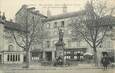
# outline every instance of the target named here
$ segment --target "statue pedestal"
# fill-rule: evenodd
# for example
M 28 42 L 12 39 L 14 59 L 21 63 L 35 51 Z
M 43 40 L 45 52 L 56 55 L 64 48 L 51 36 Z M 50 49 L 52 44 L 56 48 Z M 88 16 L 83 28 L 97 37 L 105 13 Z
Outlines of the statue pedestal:
M 57 60 L 58 58 L 62 59 L 63 64 L 64 62 L 64 47 L 65 43 L 63 41 L 59 41 L 55 44 L 56 48 L 56 56 Z

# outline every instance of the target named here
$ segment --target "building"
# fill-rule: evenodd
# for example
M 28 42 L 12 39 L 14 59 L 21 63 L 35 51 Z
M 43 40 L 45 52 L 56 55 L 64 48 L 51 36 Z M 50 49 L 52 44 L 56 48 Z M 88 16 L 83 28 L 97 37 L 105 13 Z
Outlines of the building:
M 23 16 L 27 14 L 32 14 L 27 16 L 29 17 L 27 18 L 30 18 L 34 15 L 36 18 L 36 20 L 41 19 L 41 21 L 40 23 L 44 24 L 43 25 L 43 29 L 44 29 L 46 33 L 45 32 L 45 37 L 43 39 L 42 46 L 36 46 L 38 47 L 34 49 L 40 49 L 41 47 L 42 51 L 42 56 L 43 60 L 48 61 L 54 61 L 56 57 L 56 47 L 55 45 L 59 38 L 59 29 L 63 29 L 62 30 L 64 33 L 64 37 L 63 37 L 65 45 L 64 48 L 65 48 L 65 52 L 69 52 L 72 54 L 65 56 L 65 59 L 76 59 L 76 56 L 73 54 L 74 52 L 71 53 L 71 51 L 76 51 L 76 53 L 77 53 L 81 52 L 82 54 L 86 52 L 90 52 L 93 53 L 92 50 L 92 48 L 87 44 L 83 38 L 79 37 L 76 39 L 77 38 L 71 35 L 73 35 L 72 28 L 69 26 L 74 19 L 78 19 L 79 21 L 79 16 L 84 15 L 84 20 L 85 18 L 85 12 L 83 11 L 74 12 L 68 13 L 66 9 L 67 9 L 68 8 L 64 7 L 65 9 L 63 9 L 63 14 L 53 16 L 49 15 L 46 15 L 49 17 L 47 17 L 40 13 L 36 13 L 35 9 L 32 7 L 33 8 L 29 8 L 25 5 L 23 5 L 21 9 L 17 12 L 16 17 L 16 22 L 22 24 L 24 24 L 25 23 L 24 18 Z M 106 35 L 103 42 L 102 43 L 98 48 L 99 48 L 99 54 L 100 60 L 102 52 L 107 51 L 111 51 L 113 50 L 110 50 L 114 48 L 112 44 L 112 42 L 113 42 L 115 41 L 111 39 L 111 35 L 112 33 L 110 32 L 114 30 L 112 28 Z M 28 19 L 28 21 L 32 22 L 31 19 L 30 20 Z M 50 13 L 49 12 L 48 10 L 48 13 L 49 14 L 52 14 Z M 111 19 L 114 21 L 115 19 Z M 36 58 L 36 59 L 37 60 L 39 58 Z M 112 26 L 113 28 L 115 27 L 113 26 Z M 38 45 L 40 44 L 35 44 Z M 36 56 L 38 57 L 40 56 Z M 26 11 L 28 12 L 25 12 Z
M 77 18 L 82 14 L 84 13 L 81 11 L 77 12 L 69 13 L 67 13 L 54 16 L 51 16 L 45 19 L 44 20 L 44 30 L 45 28 L 48 34 L 46 39 L 44 39 L 44 43 L 42 44 L 44 44 L 43 49 L 44 47 L 43 51 L 43 55 L 44 59 L 48 60 L 45 58 L 49 57 L 52 59 L 49 59 L 53 61 L 55 59 L 55 55 L 56 47 L 55 45 L 59 38 L 59 29 L 63 29 L 62 30 L 64 34 L 64 37 L 63 37 L 65 45 L 65 49 L 70 49 L 72 50 L 73 48 L 73 52 L 76 48 L 77 49 L 83 48 L 85 50 L 87 49 L 88 45 L 83 39 L 79 38 L 79 40 L 75 40 L 75 37 L 71 36 L 73 35 L 72 32 L 72 28 L 68 25 L 70 25 L 72 20 L 74 19 L 72 18 Z M 78 51 L 80 51 L 79 49 Z M 49 55 L 51 56 L 48 56 Z
M 42 35 L 42 34 L 38 34 L 41 33 L 39 30 L 39 27 L 43 26 L 42 20 L 46 18 L 48 18 L 42 14 L 37 10 L 34 8 L 36 7 L 25 5 L 24 4 L 16 14 L 15 17 L 15 22 L 23 25 L 20 26 L 25 27 L 26 25 L 26 24 L 31 28 L 28 28 L 28 31 L 32 32 L 34 31 L 30 31 L 33 29 L 30 29 L 34 27 L 32 26 L 33 24 L 37 27 L 36 28 L 35 30 L 38 32 L 36 32 L 38 36 L 38 37 Z M 36 38 L 36 39 L 32 44 L 31 48 L 30 49 L 31 58 L 31 62 L 35 62 L 35 61 L 40 59 L 38 59 L 39 57 L 38 53 L 41 53 L 38 51 L 34 51 L 37 49 L 38 50 L 42 50 L 43 48 L 43 43 L 42 45 L 43 42 L 42 41 L 44 40 L 43 37 L 44 39 L 43 35 L 40 39 L 40 42 L 36 41 L 40 38 Z M 41 32 L 43 33 L 43 31 Z
M 12 32 L 17 35 L 18 35 L 19 32 L 24 32 L 23 29 L 21 29 L 20 25 L 16 23 L 9 21 L 6 20 L 4 15 L 2 16 L 0 16 L 0 35 L 1 33 L 0 38 L 1 41 L 0 46 L 0 63 L 5 64 L 20 64 L 24 62 L 23 58 L 24 56 L 24 50 L 17 45 L 12 35 Z M 20 38 L 19 39 L 20 41 Z
M 38 33 L 38 36 L 40 32 L 39 32 L 39 27 L 43 26 L 42 21 L 43 19 L 48 18 L 39 12 L 39 11 L 35 9 L 35 7 L 29 6 L 28 5 L 24 5 L 20 8 L 20 10 L 16 13 L 16 15 L 15 15 L 15 21 L 16 23 L 23 24 L 21 26 L 25 27 L 27 23 L 28 24 L 29 28 L 28 28 L 28 31 L 30 31 L 31 32 L 32 29 L 31 29 L 33 24 L 36 25 L 37 28 L 38 28 L 38 30 L 36 29 L 36 31 L 38 31 L 37 33 Z M 34 44 L 33 44 L 34 46 L 31 47 L 31 49 L 42 49 L 42 43 L 40 43 L 39 44 L 37 42 L 34 42 Z M 42 38 L 41 38 L 41 42 L 42 42 Z M 37 25 L 36 24 L 37 24 Z M 38 47 L 39 47 L 39 48 Z

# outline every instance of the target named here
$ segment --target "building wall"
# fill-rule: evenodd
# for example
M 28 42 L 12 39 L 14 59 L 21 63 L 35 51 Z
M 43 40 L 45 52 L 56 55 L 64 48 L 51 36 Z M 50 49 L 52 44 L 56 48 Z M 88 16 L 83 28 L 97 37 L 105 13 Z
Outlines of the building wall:
M 63 30 L 64 34 L 64 39 L 63 37 L 64 41 L 65 45 L 66 43 L 65 48 L 87 48 L 87 52 L 89 52 L 93 53 L 93 50 L 87 42 L 83 39 L 79 41 L 73 39 L 75 38 L 72 36 L 72 28 L 68 25 L 70 25 L 72 20 L 77 18 L 78 17 L 73 18 L 69 17 L 69 18 L 60 19 L 49 21 L 48 21 L 44 24 L 47 26 L 44 27 L 46 30 L 48 34 L 48 39 L 45 39 L 44 44 L 45 45 L 44 50 L 45 48 L 48 49 L 47 47 L 49 46 L 47 46 L 49 43 L 50 47 L 49 48 L 53 47 L 53 50 L 55 48 L 55 44 L 58 40 L 59 37 L 58 28 L 61 28 Z M 114 40 L 111 39 L 111 34 L 114 34 L 110 32 L 112 31 L 111 30 L 109 31 L 108 31 L 102 43 L 97 47 L 99 60 L 99 62 L 102 56 L 102 52 L 105 51 L 113 52 L 112 51 L 112 49 L 115 48 L 114 46 L 115 46 Z M 64 27 L 61 27 L 61 22 L 64 21 Z M 47 41 L 51 41 L 49 42 L 47 44 Z M 101 37 L 102 37 L 101 33 L 100 36 Z M 77 38 L 80 39 L 82 38 Z
M 112 38 L 111 38 L 113 43 L 113 47 L 115 50 L 115 27 L 114 25 L 112 32 Z
M 30 30 L 30 31 L 33 30 L 32 28 L 34 27 L 32 26 L 33 24 L 37 26 L 35 28 L 36 31 L 35 32 L 37 31 L 37 33 L 36 34 L 39 36 L 41 32 L 40 32 L 41 26 L 44 26 L 42 25 L 42 19 L 44 19 L 45 18 L 45 16 L 43 16 L 39 13 L 39 11 L 37 12 L 35 10 L 27 10 L 30 9 L 27 6 L 22 6 L 21 10 L 15 15 L 15 22 L 23 25 L 22 26 L 24 26 L 25 28 L 26 24 L 28 24 L 29 27 L 28 30 Z M 34 42 L 34 43 L 32 43 L 33 46 L 31 46 L 32 49 L 41 49 L 42 48 L 42 43 L 40 43 L 38 44 L 38 42 Z M 40 37 L 37 38 L 37 39 Z M 39 41 L 42 42 L 42 41 Z M 37 25 L 36 24 L 37 24 Z M 40 28 L 40 29 L 39 28 Z M 33 31 L 32 31 L 33 32 Z M 42 40 L 42 39 L 41 39 Z
M 3 29 L 4 31 L 4 27 L 1 23 L 0 26 L 0 35 L 1 33 L 0 37 L 0 41 L 1 39 L 0 44 L 0 51 L 2 51 L 4 47 L 5 43 L 4 45 L 4 40 L 3 36 L 4 34 Z
M 72 28 L 70 26 L 72 18 L 71 17 L 69 18 L 60 19 L 49 21 L 48 21 L 43 25 L 47 25 L 43 28 L 45 28 L 48 34 L 47 37 L 49 38 L 45 39 L 44 43 L 45 47 L 43 48 L 47 48 L 47 46 L 50 42 L 50 49 L 51 47 L 55 48 L 55 43 L 58 41 L 59 37 L 59 28 L 63 30 L 64 34 L 64 37 L 63 37 L 65 45 L 65 48 L 85 48 L 89 45 L 86 43 L 85 43 L 83 39 L 80 41 L 74 40 L 74 36 L 73 38 L 72 34 L 73 36 L 72 32 Z M 64 22 L 64 26 L 63 28 L 63 23 L 61 22 Z M 46 42 L 49 41 L 49 43 Z M 77 38 L 80 39 L 82 38 Z
M 16 43 L 14 39 L 12 33 L 11 35 L 11 31 L 13 31 L 15 35 L 15 36 L 19 35 L 19 31 L 5 28 L 5 24 L 2 24 L 1 22 L 0 27 L 0 35 L 1 33 L 0 38 L 0 53 L 3 65 L 4 64 L 6 64 L 9 63 L 7 64 L 11 63 L 12 64 L 17 63 L 15 64 L 19 63 L 23 63 L 23 58 L 24 54 L 22 53 L 24 53 L 24 49 L 19 47 Z M 14 55 L 18 54 L 20 58 L 20 60 L 18 61 L 9 61 L 7 60 L 8 54 L 13 55 Z M 17 41 L 20 42 L 20 45 L 21 43 L 20 40 L 22 39 L 19 37 L 17 37 Z

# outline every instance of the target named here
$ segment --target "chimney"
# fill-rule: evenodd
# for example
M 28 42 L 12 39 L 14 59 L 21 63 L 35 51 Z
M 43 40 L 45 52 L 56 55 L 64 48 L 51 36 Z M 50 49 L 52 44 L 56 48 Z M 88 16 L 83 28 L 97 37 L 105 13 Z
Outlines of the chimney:
M 10 18 L 10 22 L 13 22 L 12 18 L 11 20 Z
M 38 14 L 39 14 L 39 10 L 36 10 L 35 13 Z
M 35 7 L 31 7 L 27 9 L 30 11 L 34 11 L 35 9 Z
M 67 7 L 65 3 L 62 8 L 63 8 L 63 13 L 67 13 Z
M 25 5 L 22 5 L 22 8 L 27 8 L 27 5 L 23 4 Z
M 2 21 L 1 10 L 0 12 L 0 23 Z
M 48 7 L 47 12 L 47 17 L 50 17 L 51 16 L 51 12 Z
M 0 19 L 1 17 L 1 10 L 0 12 Z
M 6 12 L 3 12 L 2 19 L 2 20 L 6 20 L 5 13 Z

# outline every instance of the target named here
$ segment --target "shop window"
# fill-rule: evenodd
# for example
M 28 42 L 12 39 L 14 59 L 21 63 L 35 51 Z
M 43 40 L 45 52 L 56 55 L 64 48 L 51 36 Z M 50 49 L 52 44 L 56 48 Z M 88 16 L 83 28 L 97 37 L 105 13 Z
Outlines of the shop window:
M 74 56 L 74 59 L 77 59 L 77 56 Z
M 67 51 L 67 54 L 70 54 L 70 51 Z

